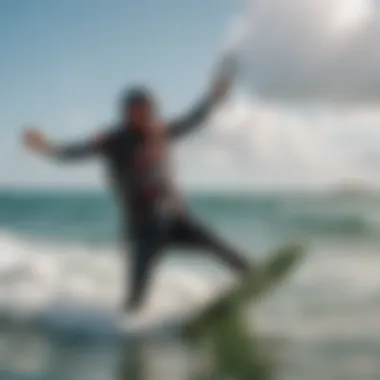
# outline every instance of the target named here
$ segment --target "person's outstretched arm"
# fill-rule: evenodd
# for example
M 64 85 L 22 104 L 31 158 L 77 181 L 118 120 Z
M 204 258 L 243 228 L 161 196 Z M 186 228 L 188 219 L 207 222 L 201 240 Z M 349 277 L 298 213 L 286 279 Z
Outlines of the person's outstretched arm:
M 224 76 L 220 76 L 216 78 L 209 92 L 188 114 L 169 123 L 167 127 L 168 129 L 168 134 L 170 138 L 177 138 L 182 137 L 188 133 L 193 131 L 196 127 L 200 126 L 207 118 L 216 105 L 225 97 L 230 87 L 230 78 Z
M 43 133 L 35 129 L 27 129 L 23 135 L 23 144 L 32 151 L 42 156 L 61 161 L 75 161 L 91 157 L 104 152 L 109 139 L 108 135 L 94 138 L 87 141 L 65 144 L 58 144 L 47 139 Z

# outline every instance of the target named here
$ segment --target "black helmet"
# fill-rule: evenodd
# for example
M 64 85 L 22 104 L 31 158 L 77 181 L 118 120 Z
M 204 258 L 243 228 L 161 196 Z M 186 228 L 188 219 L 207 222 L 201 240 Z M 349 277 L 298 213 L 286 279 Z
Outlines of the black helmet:
M 151 92 L 145 87 L 143 86 L 135 86 L 135 87 L 128 89 L 122 96 L 121 102 L 121 106 L 122 110 L 124 110 L 137 103 L 150 101 L 152 100 L 152 96 Z

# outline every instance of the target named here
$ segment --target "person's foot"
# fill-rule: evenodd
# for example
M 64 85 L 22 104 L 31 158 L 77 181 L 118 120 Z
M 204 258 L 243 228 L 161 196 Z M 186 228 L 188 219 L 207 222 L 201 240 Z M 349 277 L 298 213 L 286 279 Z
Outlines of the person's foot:
M 139 300 L 131 298 L 124 303 L 123 308 L 123 312 L 126 314 L 131 314 L 129 315 L 137 314 L 141 308 L 141 302 L 139 302 Z
M 251 262 L 245 266 L 244 270 L 242 272 L 242 278 L 244 279 L 248 279 L 253 275 L 259 275 L 263 273 L 264 269 L 263 265 L 255 261 L 256 262 Z
M 123 324 L 125 325 L 129 325 L 133 324 L 137 320 L 140 313 L 140 309 L 138 304 L 129 300 L 125 303 L 124 304 L 121 311 L 122 315 Z
M 244 276 L 249 275 L 253 273 L 260 268 L 258 266 L 256 263 L 253 263 L 246 261 L 243 262 L 241 262 L 241 271 L 243 275 Z

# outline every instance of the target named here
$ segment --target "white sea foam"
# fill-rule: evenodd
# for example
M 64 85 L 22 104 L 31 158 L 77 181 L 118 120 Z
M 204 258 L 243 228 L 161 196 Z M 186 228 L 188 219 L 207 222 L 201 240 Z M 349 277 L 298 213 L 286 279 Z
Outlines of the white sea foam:
M 17 320 L 38 318 L 51 321 L 58 325 L 92 329 L 108 323 L 114 324 L 118 317 L 124 290 L 124 282 L 128 283 L 128 273 L 124 273 L 124 258 L 111 249 L 93 249 L 77 246 L 62 246 L 32 241 L 3 232 L 0 236 L 0 315 Z M 340 337 L 380 337 L 380 296 L 380 280 L 378 273 L 380 258 L 376 249 L 331 248 L 313 249 L 299 268 L 276 293 L 266 299 L 253 311 L 259 315 L 254 320 L 270 331 L 304 339 Z M 188 315 L 203 304 L 229 284 L 229 278 L 212 276 L 209 269 L 165 262 L 154 274 L 146 304 L 140 313 L 128 321 L 130 327 L 146 327 Z
M 310 342 L 322 341 L 327 342 L 335 339 L 368 340 L 378 341 L 380 337 L 380 279 L 378 275 L 378 270 L 380 263 L 380 256 L 377 250 L 363 247 L 360 249 L 333 249 L 321 251 L 315 250 L 285 288 L 272 297 L 268 298 L 263 306 L 259 311 L 259 316 L 256 320 L 265 331 L 286 336 L 291 339 Z
M 75 318 L 79 321 L 90 315 L 117 315 L 120 309 L 124 291 L 128 293 L 128 264 L 124 263 L 124 257 L 119 256 L 115 250 L 90 249 L 74 245 L 70 247 L 32 241 L 9 234 L 1 233 L 0 238 L 0 314 L 15 319 L 27 319 L 47 317 L 63 321 Z M 139 323 L 149 323 L 172 316 L 185 315 L 201 305 L 219 289 L 220 280 L 211 276 L 207 270 L 168 265 L 164 263 L 154 274 L 148 295 L 146 305 L 138 315 Z M 229 283 L 223 280 L 222 284 Z

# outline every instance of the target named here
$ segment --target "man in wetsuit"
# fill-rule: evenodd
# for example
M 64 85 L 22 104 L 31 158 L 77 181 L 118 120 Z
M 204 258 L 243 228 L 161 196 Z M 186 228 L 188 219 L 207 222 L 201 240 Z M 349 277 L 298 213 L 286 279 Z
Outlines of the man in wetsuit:
M 153 266 L 166 248 L 177 247 L 205 249 L 234 270 L 243 273 L 250 269 L 250 264 L 237 251 L 192 216 L 180 198 L 168 175 L 166 157 L 168 144 L 184 137 L 205 120 L 213 108 L 226 94 L 230 86 L 229 78 L 218 76 L 203 100 L 186 116 L 162 125 L 157 119 L 157 107 L 150 92 L 144 88 L 130 89 L 122 99 L 120 120 L 110 131 L 87 141 L 61 145 L 57 145 L 47 140 L 43 134 L 36 129 L 28 128 L 24 135 L 24 144 L 35 152 L 63 162 L 68 162 L 96 156 L 102 157 L 106 162 L 112 187 L 116 195 L 123 222 L 123 240 L 131 246 L 130 258 L 131 278 L 130 290 L 123 305 L 125 309 L 135 310 L 140 307 L 144 298 Z

